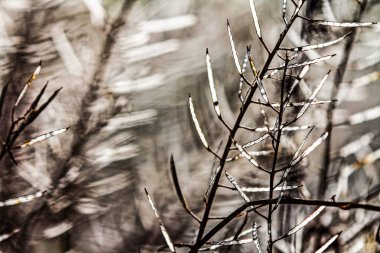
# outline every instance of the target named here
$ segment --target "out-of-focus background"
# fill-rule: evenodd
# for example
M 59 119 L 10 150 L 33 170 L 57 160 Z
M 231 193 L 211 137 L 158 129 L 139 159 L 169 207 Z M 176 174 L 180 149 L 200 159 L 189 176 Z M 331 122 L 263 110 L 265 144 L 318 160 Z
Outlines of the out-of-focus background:
M 0 232 L 13 235 L 0 243 L 0 249 L 4 252 L 155 252 L 164 242 L 158 224 L 145 196 L 144 187 L 149 191 L 172 238 L 180 242 L 192 241 L 197 226 L 183 210 L 172 187 L 169 168 L 169 155 L 173 154 L 183 192 L 195 212 L 201 213 L 203 206 L 203 196 L 215 164 L 212 155 L 204 150 L 191 121 L 188 105 L 188 94 L 192 96 L 200 123 L 210 144 L 216 149 L 227 141 L 227 133 L 214 115 L 206 72 L 205 51 L 208 47 L 212 60 L 215 80 L 223 114 L 227 122 L 233 123 L 240 104 L 238 97 L 239 77 L 234 66 L 225 21 L 229 19 L 237 48 L 242 63 L 247 45 L 251 46 L 256 65 L 260 68 L 267 54 L 256 37 L 248 0 L 223 1 L 219 0 L 141 0 L 137 1 L 99 0 L 17 0 L 0 0 L 0 61 L 2 86 L 10 80 L 10 97 L 2 121 L 9 117 L 15 100 L 30 75 L 42 59 L 42 71 L 29 89 L 19 111 L 31 101 L 48 80 L 49 84 L 46 92 L 50 94 L 59 87 L 64 87 L 59 95 L 24 134 L 25 139 L 59 128 L 71 126 L 68 132 L 17 152 L 17 166 L 9 161 L 2 161 L 0 175 L 1 200 L 48 189 L 49 195 L 22 205 L 0 208 Z M 378 85 L 380 56 L 379 43 L 380 25 L 358 29 L 341 85 L 335 98 L 339 100 L 333 121 L 338 123 L 352 120 L 352 126 L 343 126 L 333 130 L 331 156 L 341 158 L 332 161 L 325 198 L 336 194 L 339 200 L 352 200 L 372 193 L 370 201 L 378 200 L 379 178 L 379 131 L 380 101 Z M 341 252 L 361 252 L 374 242 L 373 229 L 379 214 L 363 212 L 347 213 L 332 211 L 323 217 L 323 227 L 332 233 L 344 229 Z M 357 14 L 358 1 L 325 0 L 318 3 L 307 2 L 302 13 L 317 19 L 352 21 Z M 281 17 L 282 1 L 262 1 L 255 1 L 265 42 L 272 48 L 284 26 Z M 349 30 L 312 28 L 297 20 L 285 43 L 289 47 L 335 39 Z M 300 87 L 300 97 L 306 97 L 329 68 L 335 74 L 345 52 L 343 43 L 330 48 L 305 54 L 305 59 L 333 53 L 338 55 L 328 63 L 315 66 L 311 74 Z M 317 198 L 319 172 L 322 167 L 323 147 L 303 165 L 302 171 L 294 176 L 305 186 L 306 198 Z M 267 186 L 267 180 L 249 166 L 245 160 L 230 167 L 241 181 L 256 186 Z M 315 138 L 326 128 L 326 106 L 317 106 L 306 115 L 302 123 L 316 125 Z M 244 203 L 235 193 L 222 192 L 215 207 L 215 215 L 222 215 Z M 374 0 L 368 2 L 362 16 L 363 21 L 377 21 L 380 16 L 380 3 Z M 320 100 L 330 100 L 333 83 L 332 77 L 318 96 Z M 257 111 L 252 111 L 246 122 L 258 126 L 263 124 Z M 297 147 L 304 136 L 303 134 L 288 137 L 286 146 Z M 274 102 L 278 91 L 275 81 L 267 83 L 267 89 Z M 282 252 L 301 252 L 299 248 L 291 248 L 286 245 L 275 250 Z M 353 145 L 353 149 L 340 149 L 347 144 L 357 139 L 363 140 Z M 364 226 L 350 230 L 345 224 L 352 226 L 359 223 Z M 234 253 L 245 249 L 232 248 Z M 0 130 L 3 139 L 5 127 Z M 294 225 L 297 217 L 291 217 Z M 265 231 L 262 240 L 265 245 Z M 10 123 L 2 122 L 3 127 Z M 350 247 L 355 251 L 346 251 Z

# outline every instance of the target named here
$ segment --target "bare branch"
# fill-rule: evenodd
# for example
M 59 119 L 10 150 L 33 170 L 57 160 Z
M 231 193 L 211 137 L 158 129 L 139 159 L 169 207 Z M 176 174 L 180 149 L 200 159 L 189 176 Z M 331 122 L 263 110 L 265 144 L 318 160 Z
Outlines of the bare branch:
M 369 211 L 380 212 L 380 206 L 350 202 L 339 202 L 331 201 L 315 200 L 297 199 L 284 196 L 279 202 L 279 204 L 295 205 L 316 206 L 326 206 L 335 207 L 343 210 L 360 209 L 368 210 Z M 202 238 L 197 244 L 192 246 L 192 249 L 196 248 L 197 245 L 203 245 L 213 236 L 223 228 L 231 221 L 240 214 L 246 209 L 253 205 L 257 208 L 261 207 L 261 206 L 270 204 L 270 203 L 274 204 L 278 202 L 278 198 L 274 198 L 272 199 L 268 199 L 252 201 L 243 205 L 236 209 L 216 225 L 205 235 Z

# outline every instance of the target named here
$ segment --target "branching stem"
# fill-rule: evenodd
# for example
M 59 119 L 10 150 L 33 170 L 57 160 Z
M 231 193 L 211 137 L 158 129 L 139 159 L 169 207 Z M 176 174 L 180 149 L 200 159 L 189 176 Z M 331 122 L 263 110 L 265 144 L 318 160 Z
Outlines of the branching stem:
M 219 164 L 220 168 L 219 172 L 215 176 L 215 182 L 212 186 L 210 190 L 208 201 L 199 227 L 198 233 L 195 244 L 191 248 L 190 252 L 193 253 L 197 252 L 204 244 L 209 239 L 204 240 L 203 236 L 205 231 L 214 199 L 215 198 L 218 186 L 223 170 L 224 166 L 234 139 L 237 132 L 240 126 L 240 124 L 249 106 L 253 96 L 255 94 L 257 87 L 256 83 L 250 90 L 244 102 L 241 106 L 240 111 L 233 127 L 229 134 L 229 138 L 225 146 L 224 151 Z M 280 35 L 278 41 L 269 55 L 261 71 L 258 76 L 258 81 L 263 79 L 272 61 L 276 55 L 291 26 L 298 16 L 298 12 L 305 1 L 301 1 L 298 9 L 297 7 L 297 12 L 294 13 L 290 19 L 287 25 Z

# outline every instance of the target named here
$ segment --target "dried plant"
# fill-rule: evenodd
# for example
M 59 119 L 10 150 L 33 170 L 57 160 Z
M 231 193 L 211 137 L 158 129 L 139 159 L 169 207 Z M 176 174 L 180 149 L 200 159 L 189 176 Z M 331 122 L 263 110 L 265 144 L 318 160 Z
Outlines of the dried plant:
M 363 90 L 370 91 L 379 78 L 378 26 L 370 22 L 378 12 L 378 1 L 349 1 L 343 6 L 339 0 L 308 1 L 228 1 L 158 0 L 150 1 L 30 0 L 16 1 L 2 0 L 0 4 L 1 70 L 0 123 L 1 148 L 0 165 L 0 252 L 144 252 L 161 251 L 266 252 L 321 252 L 332 249 L 338 252 L 375 252 L 379 233 L 379 210 L 378 133 L 379 106 L 356 105 L 351 99 L 363 101 Z M 198 48 L 213 45 L 207 51 L 205 64 L 197 58 Z M 250 29 L 256 33 L 251 45 L 244 49 Z M 170 173 L 166 169 L 166 157 L 171 151 L 176 155 L 170 158 Z M 212 103 L 202 97 L 206 88 L 210 90 Z M 230 14 L 226 29 L 219 19 Z M 171 173 L 175 192 L 171 190 L 170 180 L 162 180 Z M 235 73 L 230 86 L 227 72 Z M 224 41 L 230 44 L 232 54 L 225 47 Z M 210 157 L 215 161 L 209 170 Z M 209 86 L 202 84 L 208 76 Z M 275 12 L 276 19 L 266 14 Z M 233 68 L 222 71 L 230 63 Z M 198 148 L 191 149 L 194 140 Z M 373 94 L 368 100 L 377 100 Z
M 154 216 L 149 217 L 150 209 L 145 212 L 143 184 L 147 180 L 152 181 L 159 172 L 144 165 L 152 156 L 146 147 L 146 142 L 156 131 L 158 116 L 164 110 L 150 105 L 163 90 L 175 88 L 179 79 L 198 74 L 202 63 L 195 63 L 188 67 L 192 52 L 179 49 L 190 44 L 200 44 L 199 32 L 193 27 L 200 19 L 195 15 L 182 12 L 183 1 L 171 1 L 172 12 L 164 12 L 166 5 L 156 1 L 130 1 L 126 0 L 104 1 L 75 0 L 71 1 L 52 0 L 46 1 L 6 1 L 0 1 L 0 32 L 2 49 L 0 62 L 2 79 L 1 88 L 8 89 L 3 103 L 1 135 L 5 145 L 1 162 L 0 185 L 1 205 L 0 251 L 5 252 L 66 252 L 70 250 L 82 252 L 134 252 L 145 245 L 156 245 L 162 236 L 154 231 Z M 40 105 L 47 101 L 46 94 L 54 94 L 58 87 L 64 87 L 42 113 L 17 136 L 13 132 L 6 144 L 8 133 L 12 123 L 12 109 L 25 85 L 26 78 L 37 67 L 39 59 L 43 59 L 43 70 L 21 99 L 14 113 L 17 123 L 24 123 L 18 117 L 28 111 L 42 89 L 45 95 L 40 97 Z M 71 126 L 70 130 L 58 136 L 41 141 L 51 135 L 56 135 L 65 130 L 62 126 Z M 48 79 L 51 84 L 43 89 L 43 85 Z M 14 129 L 19 133 L 18 126 L 15 122 Z M 149 98 L 154 92 L 155 99 Z M 173 225 L 167 229 L 172 232 Z
M 234 251 L 249 249 L 246 245 L 253 242 L 257 252 L 263 252 L 265 247 L 268 252 L 323 252 L 334 245 L 337 253 L 350 242 L 347 234 L 341 235 L 341 230 L 345 229 L 343 220 L 331 222 L 328 217 L 336 216 L 339 209 L 368 213 L 371 218 L 355 234 L 364 228 L 376 226 L 380 206 L 376 203 L 360 202 L 377 196 L 378 190 L 355 200 L 342 201 L 341 197 L 343 184 L 348 184 L 348 177 L 357 168 L 375 161 L 379 150 L 372 152 L 363 160 L 350 165 L 342 166 L 345 162 L 332 166 L 332 161 L 336 159 L 346 161 L 346 156 L 357 152 L 359 146 L 351 144 L 341 149 L 339 158 L 335 158 L 332 153 L 332 138 L 334 129 L 364 123 L 380 116 L 378 107 L 373 108 L 350 116 L 343 123 L 337 123 L 332 116 L 340 101 L 336 99 L 343 83 L 343 78 L 359 28 L 371 27 L 377 23 L 362 20 L 368 5 L 367 1 L 356 1 L 357 10 L 352 20 L 344 21 L 318 19 L 316 14 L 311 12 L 319 9 L 313 1 L 283 1 L 282 6 L 283 29 L 272 47 L 266 41 L 262 31 L 254 0 L 250 0 L 249 4 L 257 37 L 268 56 L 260 68 L 251 54 L 255 51 L 248 45 L 242 64 L 237 50 L 230 22 L 227 20 L 227 29 L 233 58 L 240 82 L 238 92 L 240 107 L 234 121 L 230 122 L 223 116 L 213 72 L 209 50 L 206 50 L 206 65 L 211 97 L 216 116 L 228 133 L 228 137 L 220 152 L 212 144 L 218 141 L 208 140 L 197 115 L 197 103 L 189 96 L 190 114 L 199 138 L 205 149 L 215 157 L 217 166 L 210 179 L 204 198 L 204 208 L 199 211 L 192 210 L 177 177 L 178 172 L 172 156 L 170 160 L 170 169 L 175 190 L 184 210 L 194 219 L 195 229 L 194 240 L 190 242 L 173 242 L 164 226 L 165 222 L 160 219 L 150 196 L 146 193 L 158 220 L 169 251 L 174 252 L 179 248 L 185 248 L 190 252 L 219 250 L 223 252 L 229 251 L 234 244 Z M 317 162 L 321 167 L 316 195 L 310 194 L 302 179 L 295 178 L 297 173 L 307 173 L 304 162 L 323 147 L 323 153 Z M 344 48 L 336 70 L 323 73 L 315 83 L 306 80 L 310 72 L 321 70 L 336 54 L 319 55 L 319 51 L 343 44 Z M 216 196 L 223 190 L 236 191 L 236 198 L 241 198 L 245 203 L 234 207 L 233 211 L 221 216 L 213 216 L 214 207 L 224 200 Z M 267 185 L 259 187 L 252 185 L 242 187 L 240 181 L 251 181 L 246 178 L 235 178 L 235 174 L 239 175 L 240 157 L 248 160 L 252 167 L 252 176 L 266 179 Z M 321 104 L 326 107 L 326 125 L 319 137 L 311 141 L 312 132 L 322 127 L 309 119 L 303 120 L 312 108 Z M 302 32 L 307 42 L 301 45 L 287 46 L 290 33 L 295 31 L 295 22 L 303 22 Z M 321 90 L 326 89 L 327 84 L 331 84 L 331 99 L 323 100 L 316 99 Z M 317 34 L 322 29 L 329 30 L 334 37 L 326 41 L 318 41 Z M 332 8 L 329 1 L 321 1 L 323 11 L 327 17 L 332 16 Z M 379 72 L 375 72 L 350 83 L 368 83 Z M 299 138 L 298 134 L 303 136 L 297 148 L 288 144 L 289 140 Z M 332 168 L 337 174 L 337 185 L 329 181 Z M 368 145 L 371 139 L 364 136 L 359 145 Z M 268 86 L 274 83 L 276 92 L 272 95 L 268 90 Z M 315 221 L 327 211 L 324 223 Z M 309 89 L 309 94 L 302 94 L 301 85 Z M 230 234 L 236 227 L 236 231 L 232 237 L 226 239 L 225 234 Z M 257 110 L 260 114 L 253 115 L 260 120 L 252 120 L 252 115 Z M 258 122 L 264 122 L 264 126 L 256 126 Z M 225 174 L 228 184 L 223 183 Z M 308 134 L 301 134 L 307 129 Z
M 135 222 L 140 222 L 132 214 L 137 207 L 124 197 L 127 191 L 131 196 L 137 195 L 136 176 L 132 159 L 137 157 L 139 149 L 131 129 L 136 126 L 150 125 L 156 114 L 153 110 L 131 112 L 128 101 L 129 94 L 137 89 L 144 90 L 145 82 L 139 80 L 140 87 L 117 84 L 143 78 L 146 73 L 139 63 L 154 57 L 140 54 L 151 47 L 141 43 L 133 46 L 134 39 L 122 34 L 128 25 L 125 18 L 133 5 L 134 1 L 113 1 L 105 3 L 90 1 L 26 1 L 18 2 L 0 1 L 2 46 L 1 73 L 3 82 L 1 97 L 1 140 L 0 205 L 1 211 L 0 252 L 65 252 L 70 249 L 91 252 L 104 252 L 127 247 L 134 239 L 124 234 L 129 233 L 138 238 L 142 232 L 135 230 L 128 232 Z M 134 61 L 135 71 L 120 69 L 120 59 L 124 59 L 125 48 L 136 48 L 137 45 L 146 47 L 132 58 L 128 54 L 128 61 Z M 163 43 L 169 51 L 176 46 Z M 157 78 L 153 77 L 149 81 L 157 84 Z M 24 79 L 30 72 L 34 74 L 28 79 Z M 50 85 L 42 85 L 48 78 Z M 43 58 L 43 66 L 37 62 Z M 112 232 L 112 238 L 104 239 Z M 66 127 L 71 126 L 70 132 Z
M 40 100 L 42 99 L 48 84 L 47 82 L 42 88 L 38 94 L 30 104 L 26 106 L 26 110 L 20 113 L 20 105 L 23 101 L 24 97 L 32 83 L 37 77 L 41 70 L 41 61 L 38 66 L 27 81 L 15 101 L 12 101 L 12 96 L 8 96 L 9 82 L 4 85 L 1 92 L 0 105 L 0 119 L 3 122 L 10 122 L 10 125 L 4 124 L 2 125 L 1 132 L 6 134 L 4 138 L 1 138 L 1 145 L 0 160 L 6 165 L 10 161 L 17 165 L 17 158 L 18 156 L 13 153 L 19 154 L 21 150 L 29 148 L 37 143 L 44 141 L 50 138 L 68 131 L 69 127 L 59 129 L 44 133 L 21 142 L 18 139 L 24 135 L 28 128 L 42 113 L 58 94 L 61 88 L 56 90 L 48 97 L 44 103 L 39 105 Z M 48 190 L 39 190 L 26 195 L 14 197 L 0 201 L 0 207 L 5 208 L 11 208 L 17 205 L 24 204 L 39 198 L 44 197 L 51 192 Z M 22 224 L 13 225 L 16 227 L 10 228 L 7 227 L 3 228 L 3 233 L 0 237 L 0 242 L 1 242 L 22 231 L 34 217 L 35 213 L 31 212 Z M 7 173 L 11 173 L 8 166 L 2 166 L 4 175 Z M 11 119 L 1 118 L 3 115 L 3 110 L 7 112 L 4 115 L 9 115 Z M 10 104 L 14 103 L 13 107 L 5 107 L 4 104 Z M 3 176 L 2 181 L 6 182 L 7 177 Z M 10 159 L 3 159 L 7 156 Z M 2 196 L 4 196 L 4 190 Z

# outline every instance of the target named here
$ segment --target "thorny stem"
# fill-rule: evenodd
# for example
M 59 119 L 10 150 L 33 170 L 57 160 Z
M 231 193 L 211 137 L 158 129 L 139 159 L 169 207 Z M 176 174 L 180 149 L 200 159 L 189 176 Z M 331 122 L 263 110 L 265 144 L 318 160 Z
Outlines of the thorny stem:
M 193 253 L 197 252 L 208 239 L 206 237 L 208 234 L 203 238 L 203 235 L 205 231 L 211 209 L 222 173 L 227 158 L 235 136 L 239 128 L 241 122 L 249 106 L 253 96 L 257 88 L 257 84 L 250 89 L 250 90 L 244 102 L 241 107 L 235 123 L 233 127 L 230 132 L 229 138 L 225 146 L 224 151 L 219 164 L 220 168 L 219 173 L 216 174 L 215 178 L 215 182 L 212 186 L 209 195 L 208 201 L 200 224 L 198 233 L 195 244 L 191 248 L 189 252 Z M 270 65 L 287 34 L 291 26 L 298 16 L 298 13 L 305 1 L 302 1 L 296 12 L 292 16 L 289 22 L 280 35 L 278 41 L 269 55 L 258 77 L 259 81 L 263 79 Z M 219 230 L 222 228 L 218 228 L 218 232 Z M 215 226 L 212 230 L 216 228 Z

